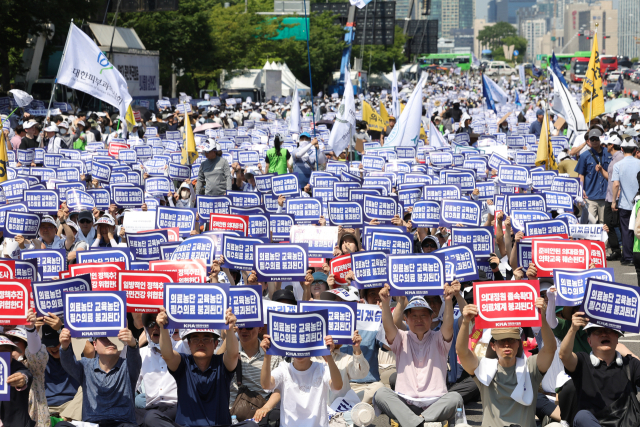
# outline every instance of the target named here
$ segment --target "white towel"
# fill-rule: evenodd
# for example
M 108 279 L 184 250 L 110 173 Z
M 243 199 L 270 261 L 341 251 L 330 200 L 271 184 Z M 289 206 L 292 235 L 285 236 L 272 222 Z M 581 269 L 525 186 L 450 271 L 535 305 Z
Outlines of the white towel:
M 532 404 L 534 395 L 531 382 L 527 364 L 527 358 L 525 356 L 516 359 L 516 367 L 517 385 L 511 395 L 514 400 L 523 405 L 528 406 Z M 488 386 L 496 375 L 498 367 L 498 359 L 485 358 L 481 359 L 479 364 L 474 373 L 480 382 L 486 386 Z

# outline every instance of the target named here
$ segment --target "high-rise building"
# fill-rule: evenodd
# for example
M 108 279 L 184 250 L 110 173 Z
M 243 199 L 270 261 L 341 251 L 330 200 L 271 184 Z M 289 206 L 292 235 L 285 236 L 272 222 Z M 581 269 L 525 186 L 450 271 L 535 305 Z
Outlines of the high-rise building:
M 496 7 L 495 22 L 507 22 L 513 24 L 517 24 L 517 10 L 524 8 L 531 7 L 536 4 L 536 0 L 496 0 Z
M 618 27 L 618 54 L 631 58 L 640 57 L 640 0 L 619 0 L 618 9 L 619 16 Z
M 590 4 L 580 3 L 565 4 L 564 23 L 564 45 L 561 51 L 565 53 L 570 53 L 578 51 L 587 51 L 591 50 L 593 38 L 596 32 L 596 23 L 599 24 L 597 28 L 599 50 L 600 55 L 618 55 L 618 10 L 613 9 L 612 1 L 601 1 Z
M 530 62 L 534 60 L 538 54 L 547 53 L 545 52 L 536 52 L 538 44 L 537 41 L 545 35 L 547 31 L 547 20 L 543 18 L 531 18 L 522 20 L 519 24 L 519 35 L 527 39 L 527 47 L 525 59 Z
M 440 14 L 441 32 L 441 36 L 447 38 L 451 37 L 450 31 L 453 29 L 469 29 L 473 28 L 473 24 L 475 8 L 475 0 L 441 0 L 441 10 Z

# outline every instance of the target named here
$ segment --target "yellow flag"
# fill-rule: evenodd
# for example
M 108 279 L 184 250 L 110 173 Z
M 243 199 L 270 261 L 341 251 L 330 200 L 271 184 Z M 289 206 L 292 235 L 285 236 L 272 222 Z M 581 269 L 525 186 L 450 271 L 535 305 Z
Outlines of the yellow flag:
M 419 139 L 424 140 L 426 142 L 428 139 L 422 124 L 421 123 L 420 130 Z
M 556 170 L 559 169 L 553 154 L 552 143 L 549 137 L 549 126 L 547 114 L 545 110 L 545 115 L 540 135 L 537 154 L 535 164 L 537 166 L 545 165 L 546 170 Z
M 402 113 L 406 105 L 406 103 L 400 103 L 400 105 L 401 113 Z M 396 119 L 398 119 L 397 117 Z
M 369 126 L 369 130 L 380 132 L 384 130 L 385 126 L 382 118 L 367 102 L 363 101 L 362 106 L 362 115 L 363 119 Z
M 197 159 L 198 155 L 196 148 L 195 140 L 191 126 L 188 113 L 185 112 L 185 120 L 184 124 L 185 134 L 185 139 L 183 145 L 182 152 L 181 165 L 192 165 L 195 160 Z
M 595 36 L 592 51 L 585 78 L 583 82 L 582 95 L 582 108 L 586 123 L 590 123 L 591 119 L 597 117 L 605 112 L 603 89 L 602 84 L 601 67 L 598 49 L 597 36 Z
M 1 127 L 0 129 L 0 146 L 1 144 L 0 151 L 0 182 L 4 182 L 7 181 L 7 161 L 8 163 L 7 154 L 6 136 Z
M 125 116 L 126 123 L 127 123 L 130 129 L 132 129 L 135 125 L 136 127 L 136 122 L 134 114 L 131 105 L 129 105 L 127 109 L 127 112 Z
M 389 115 L 383 103 L 380 103 L 380 115 L 383 121 L 385 127 L 388 126 L 389 122 Z

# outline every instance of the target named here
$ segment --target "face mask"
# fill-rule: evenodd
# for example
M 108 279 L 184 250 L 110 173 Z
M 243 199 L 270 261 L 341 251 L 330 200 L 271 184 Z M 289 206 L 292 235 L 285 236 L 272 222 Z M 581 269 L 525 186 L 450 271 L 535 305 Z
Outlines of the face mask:
M 181 196 L 184 200 L 185 199 L 189 198 L 190 194 L 190 191 L 184 190 L 182 191 L 181 192 Z
M 67 131 L 67 130 L 63 128 L 59 130 L 59 132 L 61 135 L 65 135 Z

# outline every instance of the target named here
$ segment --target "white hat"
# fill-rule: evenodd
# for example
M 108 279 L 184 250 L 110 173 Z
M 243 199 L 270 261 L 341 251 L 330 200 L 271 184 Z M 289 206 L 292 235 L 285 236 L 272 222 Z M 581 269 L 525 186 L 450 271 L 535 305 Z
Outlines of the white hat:
M 620 146 L 622 143 L 621 139 L 616 135 L 611 135 L 613 136 L 610 136 L 607 142 L 609 144 L 616 146 Z
M 221 331 L 217 329 L 180 329 L 179 335 L 181 339 L 185 339 L 187 336 L 191 334 L 200 332 L 205 333 L 211 333 L 218 336 L 219 338 L 221 335 Z
M 57 227 L 57 225 L 56 221 L 52 216 L 48 215 L 44 215 L 41 220 L 41 227 L 42 225 L 42 224 L 47 223 L 51 224 Z
M 27 122 L 23 123 L 23 127 L 24 129 L 28 129 L 36 125 L 38 123 L 34 120 L 28 120 Z
M 207 142 L 203 144 L 203 150 L 204 152 L 217 151 L 221 151 L 221 147 L 219 143 L 212 139 L 207 139 Z
M 357 289 L 354 287 L 350 286 L 346 288 L 337 288 L 322 292 L 321 296 L 321 300 L 335 301 L 337 297 L 339 297 L 346 301 L 359 301 L 359 295 Z
M 622 142 L 621 147 L 624 148 L 636 148 L 637 146 L 633 138 L 629 137 L 630 138 L 626 138 L 624 142 Z
M 557 157 L 558 162 L 560 162 L 567 158 L 569 158 L 569 155 L 565 152 L 563 151 L 559 153 Z
M 64 127 L 68 129 L 69 127 L 69 123 L 65 121 L 63 121 L 57 126 L 60 127 Z
M 50 124 L 50 125 L 44 128 L 43 130 L 46 132 L 57 132 L 59 131 L 58 127 L 54 124 Z
M 95 222 L 96 225 L 100 224 L 104 224 L 112 226 L 115 226 L 115 222 L 111 215 L 105 215 L 101 217 L 96 221 Z
M 593 323 L 589 322 L 586 326 L 583 327 L 583 330 L 586 331 L 590 329 L 601 328 L 605 328 L 607 327 L 603 326 Z M 612 328 L 608 328 L 616 332 L 621 336 L 623 335 L 623 332 L 617 329 Z
M 12 346 L 17 348 L 19 347 L 15 344 L 9 339 L 4 335 L 0 335 L 0 346 L 7 345 Z
M 85 126 L 85 125 L 84 121 L 80 120 L 76 123 L 76 125 L 80 125 Z
M 13 336 L 21 339 L 26 342 L 25 343 L 29 340 L 27 340 L 27 336 L 26 327 L 23 325 L 18 325 L 13 329 L 3 333 L 8 336 Z
M 66 223 L 68 226 L 72 228 L 77 232 L 79 231 L 79 226 L 74 222 L 70 220 L 67 220 Z
M 373 423 L 373 421 L 375 418 L 375 412 L 372 406 L 363 402 L 361 402 L 352 407 L 351 414 L 351 418 L 353 422 L 356 426 L 367 426 Z

